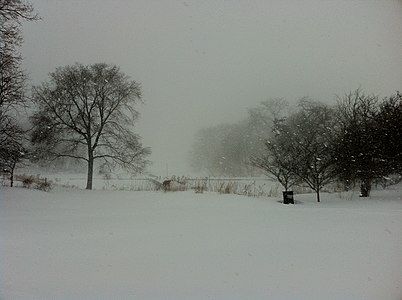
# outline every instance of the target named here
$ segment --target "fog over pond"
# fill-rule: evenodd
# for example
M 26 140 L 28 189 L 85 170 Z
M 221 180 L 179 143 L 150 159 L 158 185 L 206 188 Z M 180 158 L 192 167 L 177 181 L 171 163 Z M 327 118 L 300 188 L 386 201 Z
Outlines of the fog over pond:
M 402 87 L 402 1 L 206 1 L 92 0 L 78 1 L 32 0 L 33 8 L 43 17 L 41 21 L 25 24 L 23 29 L 25 41 L 22 48 L 24 59 L 23 66 L 29 74 L 32 84 L 38 84 L 48 79 L 47 74 L 57 67 L 79 62 L 85 64 L 104 62 L 120 65 L 122 71 L 142 84 L 144 104 L 139 109 L 142 115 L 137 127 L 145 145 L 152 148 L 150 171 L 165 176 L 167 165 L 171 174 L 188 174 L 188 154 L 196 131 L 202 127 L 237 121 L 245 117 L 248 109 L 269 98 L 282 97 L 292 101 L 304 96 L 328 103 L 335 101 L 335 96 L 360 87 L 368 92 L 387 97 Z

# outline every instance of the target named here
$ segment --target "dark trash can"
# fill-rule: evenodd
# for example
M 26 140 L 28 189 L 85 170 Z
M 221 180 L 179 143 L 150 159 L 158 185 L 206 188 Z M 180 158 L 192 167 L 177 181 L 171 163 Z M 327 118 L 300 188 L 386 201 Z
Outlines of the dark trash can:
M 286 204 L 294 204 L 293 191 L 283 191 L 283 203 Z

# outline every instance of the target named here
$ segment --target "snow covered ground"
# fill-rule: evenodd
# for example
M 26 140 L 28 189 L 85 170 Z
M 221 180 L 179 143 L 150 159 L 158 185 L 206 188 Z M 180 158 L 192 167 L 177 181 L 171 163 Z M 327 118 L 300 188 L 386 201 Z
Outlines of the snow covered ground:
M 0 187 L 0 299 L 220 299 L 389 299 L 402 300 L 402 186 L 383 191 L 374 191 L 372 197 L 366 200 L 338 194 L 322 194 L 322 204 L 315 203 L 315 194 L 295 195 L 300 204 L 287 206 L 277 202 L 279 198 L 257 198 L 211 193 L 177 192 L 173 193 L 118 191 L 90 191 L 58 188 L 49 193 L 21 188 Z

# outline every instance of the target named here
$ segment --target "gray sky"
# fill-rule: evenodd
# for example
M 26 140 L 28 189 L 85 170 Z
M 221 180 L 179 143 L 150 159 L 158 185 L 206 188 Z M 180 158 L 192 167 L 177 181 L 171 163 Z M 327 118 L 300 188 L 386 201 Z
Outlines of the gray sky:
M 283 0 L 272 1 L 176 0 L 157 1 L 149 0 L 30 0 L 43 20 L 24 25 L 25 42 L 23 46 L 24 65 L 34 85 L 48 79 L 47 74 L 57 67 L 78 62 L 85 64 L 104 62 L 119 65 L 124 72 L 142 84 L 145 104 L 139 108 L 142 115 L 137 130 L 143 137 L 144 144 L 153 148 L 151 172 L 165 176 L 167 163 L 171 174 L 184 175 L 188 173 L 187 163 L 194 133 L 201 127 L 237 121 L 246 116 L 247 109 L 268 98 L 283 97 L 292 102 L 305 95 L 328 103 L 334 102 L 335 96 L 360 87 L 369 93 L 387 96 L 402 88 L 402 1 L 392 0 L 337 1 Z

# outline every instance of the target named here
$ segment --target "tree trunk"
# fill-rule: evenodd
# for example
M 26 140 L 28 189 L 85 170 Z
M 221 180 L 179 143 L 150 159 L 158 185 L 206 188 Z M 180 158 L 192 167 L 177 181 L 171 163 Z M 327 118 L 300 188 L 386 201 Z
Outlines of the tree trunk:
M 317 202 L 320 202 L 320 194 L 318 189 L 316 192 L 317 198 Z
M 93 182 L 93 159 L 92 154 L 90 154 L 88 160 L 88 167 L 87 178 L 87 182 L 86 189 L 91 190 L 92 190 Z
M 363 179 L 361 183 L 361 188 L 360 197 L 368 197 L 370 196 L 371 186 L 371 179 Z
M 16 161 L 14 161 L 10 169 L 10 187 L 13 187 L 14 181 L 14 172 L 16 164 Z
M 10 173 L 10 187 L 13 187 L 14 179 L 14 175 L 12 170 Z

